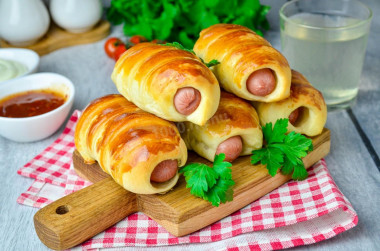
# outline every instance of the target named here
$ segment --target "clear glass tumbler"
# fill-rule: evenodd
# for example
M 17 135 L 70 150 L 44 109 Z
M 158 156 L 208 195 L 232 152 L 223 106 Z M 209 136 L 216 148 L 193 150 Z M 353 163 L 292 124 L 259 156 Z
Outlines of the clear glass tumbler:
M 328 111 L 350 107 L 355 101 L 359 88 L 360 76 L 362 71 L 372 14 L 371 10 L 361 2 L 356 0 L 293 0 L 285 4 L 280 10 L 281 44 L 283 53 L 288 60 L 291 67 L 306 76 L 312 85 L 322 92 L 329 110 Z

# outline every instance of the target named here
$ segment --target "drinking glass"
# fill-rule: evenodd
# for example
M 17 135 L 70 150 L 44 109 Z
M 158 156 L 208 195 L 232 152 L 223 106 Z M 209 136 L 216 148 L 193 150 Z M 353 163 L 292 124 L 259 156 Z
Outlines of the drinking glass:
M 329 110 L 328 111 L 350 107 L 355 101 L 358 92 L 360 79 L 365 55 L 367 42 L 372 15 L 372 11 L 360 1 L 354 0 L 294 0 L 284 4 L 280 10 L 281 43 L 283 53 L 288 60 L 291 67 L 304 75 L 312 85 L 322 92 Z

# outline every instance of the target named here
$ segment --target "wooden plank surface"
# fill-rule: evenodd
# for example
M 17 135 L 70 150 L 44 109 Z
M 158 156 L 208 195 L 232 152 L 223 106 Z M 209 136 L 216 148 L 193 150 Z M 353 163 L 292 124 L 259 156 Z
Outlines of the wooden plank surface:
M 378 43 L 373 43 L 369 42 L 361 79 L 360 80 L 360 87 L 356 103 L 352 108 L 352 113 L 349 111 L 350 118 L 355 120 L 357 129 L 362 131 L 364 135 L 361 136 L 366 138 L 366 142 L 367 148 L 371 147 L 374 149 L 368 149 L 377 155 L 377 165 L 380 172 L 380 164 L 378 158 L 380 155 L 380 73 L 376 74 L 370 74 L 373 72 L 379 71 L 380 67 L 380 55 L 375 51 L 380 51 Z M 370 36 L 373 40 L 380 41 L 380 23 L 379 21 L 378 26 L 374 25 L 371 26 Z M 367 145 L 371 144 L 371 146 Z

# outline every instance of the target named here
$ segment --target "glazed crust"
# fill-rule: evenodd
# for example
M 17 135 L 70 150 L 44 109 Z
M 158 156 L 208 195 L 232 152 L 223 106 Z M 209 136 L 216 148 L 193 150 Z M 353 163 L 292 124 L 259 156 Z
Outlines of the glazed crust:
M 196 124 L 203 125 L 216 112 L 220 97 L 220 88 L 216 78 L 212 72 L 202 63 L 198 57 L 189 52 L 170 46 L 166 46 L 149 43 L 140 43 L 127 50 L 117 62 L 111 77 L 122 95 L 142 109 L 165 119 L 172 121 L 190 121 Z M 176 109 L 174 105 L 173 100 L 177 90 L 185 87 L 192 87 L 198 90 L 201 94 L 201 101 L 197 109 L 189 115 L 180 114 Z
M 77 125 L 75 133 L 75 145 L 85 162 L 90 164 L 97 161 L 103 170 L 112 176 L 115 181 L 126 189 L 132 192 L 142 194 L 149 194 L 166 192 L 175 185 L 179 177 L 178 172 L 173 178 L 166 182 L 151 184 L 150 179 L 151 174 L 156 166 L 161 162 L 165 160 L 172 159 L 178 160 L 178 167 L 183 166 L 187 159 L 187 150 L 184 142 L 174 124 L 143 111 L 120 95 L 109 95 L 97 99 L 88 105 L 79 119 Z
M 193 150 L 203 157 L 211 161 L 213 161 L 217 149 L 220 143 L 234 136 L 241 136 L 243 143 L 243 148 L 240 156 L 249 155 L 252 150 L 262 148 L 263 138 L 258 116 L 254 108 L 248 103 L 232 94 L 226 92 L 222 92 L 219 106 L 217 111 L 213 117 L 203 126 L 199 126 L 188 122 L 181 123 L 177 125 L 186 144 L 189 150 Z
M 248 28 L 239 25 L 229 24 L 217 24 L 201 31 L 200 36 L 194 47 L 195 53 L 206 62 L 208 62 L 214 59 L 218 60 L 220 64 L 214 67 L 213 70 L 223 88 L 228 91 L 238 96 L 247 100 L 266 102 L 271 102 L 280 100 L 289 96 L 291 73 L 289 65 L 285 57 L 279 52 L 271 46 L 269 42 Z M 257 70 L 266 68 L 271 69 L 274 73 L 276 81 L 276 86 L 273 92 L 265 96 L 258 96 L 254 95 L 247 90 L 246 83 L 249 76 Z
M 293 111 L 301 107 L 300 116 L 295 125 L 289 123 L 288 132 L 293 131 L 310 136 L 315 136 L 321 133 L 327 120 L 327 108 L 321 92 L 314 88 L 303 75 L 296 71 L 292 70 L 292 81 L 290 95 L 287 99 L 272 103 L 253 102 L 259 115 L 260 121 L 262 125 L 270 122 L 275 123 L 278 118 L 288 118 Z

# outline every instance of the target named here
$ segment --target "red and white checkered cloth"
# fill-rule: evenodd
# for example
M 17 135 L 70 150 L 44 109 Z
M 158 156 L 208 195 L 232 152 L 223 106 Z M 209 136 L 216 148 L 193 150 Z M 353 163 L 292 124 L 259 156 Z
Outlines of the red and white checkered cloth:
M 184 237 L 175 237 L 143 213 L 135 213 L 84 243 L 75 249 L 111 248 L 128 246 L 157 248 L 175 250 L 199 248 L 206 250 L 269 250 L 280 249 L 315 243 L 332 237 L 357 225 L 358 217 L 351 204 L 339 190 L 328 172 L 325 161 L 322 160 L 309 169 L 309 176 L 306 180 L 298 182 L 294 181 L 289 182 L 242 209 L 207 227 Z M 17 199 L 18 203 L 40 208 L 50 203 L 60 197 L 92 184 L 77 176 L 71 165 L 71 155 L 74 149 L 73 137 L 75 125 L 80 112 L 75 111 L 62 135 L 55 142 L 18 171 L 19 174 L 36 179 L 30 188 Z

